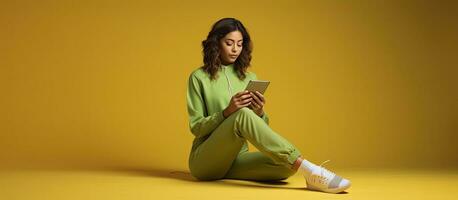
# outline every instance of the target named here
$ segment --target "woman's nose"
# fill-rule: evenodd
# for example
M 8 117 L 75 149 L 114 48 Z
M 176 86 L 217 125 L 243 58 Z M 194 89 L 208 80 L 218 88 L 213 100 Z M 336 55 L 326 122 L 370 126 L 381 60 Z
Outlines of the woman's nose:
M 232 50 L 233 52 L 237 52 L 237 50 L 238 50 L 236 46 L 233 46 Z

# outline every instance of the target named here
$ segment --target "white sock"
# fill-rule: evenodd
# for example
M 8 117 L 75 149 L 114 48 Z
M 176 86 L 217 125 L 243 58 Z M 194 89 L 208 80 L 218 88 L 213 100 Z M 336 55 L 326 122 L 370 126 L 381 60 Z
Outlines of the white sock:
M 316 169 L 317 166 L 314 164 L 305 159 L 303 159 L 299 168 L 299 172 L 300 171 L 306 176 L 310 175 L 313 170 Z

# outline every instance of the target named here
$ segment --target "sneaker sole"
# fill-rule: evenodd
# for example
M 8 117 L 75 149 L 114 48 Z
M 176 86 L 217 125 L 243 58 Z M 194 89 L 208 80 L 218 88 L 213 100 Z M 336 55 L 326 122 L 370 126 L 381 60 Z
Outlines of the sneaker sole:
M 317 188 L 311 185 L 309 186 L 308 184 L 307 187 L 308 189 L 316 191 L 320 191 L 330 193 L 339 193 L 346 190 L 347 189 L 351 186 L 351 184 L 350 182 L 347 186 L 339 188 L 329 189 L 323 189 Z

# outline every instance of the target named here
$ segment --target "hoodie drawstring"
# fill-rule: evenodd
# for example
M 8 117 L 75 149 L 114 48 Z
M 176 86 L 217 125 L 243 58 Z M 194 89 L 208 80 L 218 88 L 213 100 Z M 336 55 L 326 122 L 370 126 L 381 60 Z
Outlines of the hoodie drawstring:
M 226 70 L 227 66 L 223 66 L 225 75 L 228 82 L 229 88 L 229 92 L 231 98 L 232 96 L 232 86 L 230 81 L 226 73 Z

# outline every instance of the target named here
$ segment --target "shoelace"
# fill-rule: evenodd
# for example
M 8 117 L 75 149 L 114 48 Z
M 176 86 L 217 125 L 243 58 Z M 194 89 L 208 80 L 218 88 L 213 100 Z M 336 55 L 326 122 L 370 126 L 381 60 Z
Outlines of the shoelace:
M 335 173 L 332 172 L 323 167 L 324 164 L 330 161 L 331 160 L 327 160 L 323 162 L 319 165 L 321 170 L 320 172 L 321 178 L 325 178 L 323 179 L 327 180 L 329 176 L 327 176 L 324 174 L 331 175 L 331 177 L 335 176 Z

